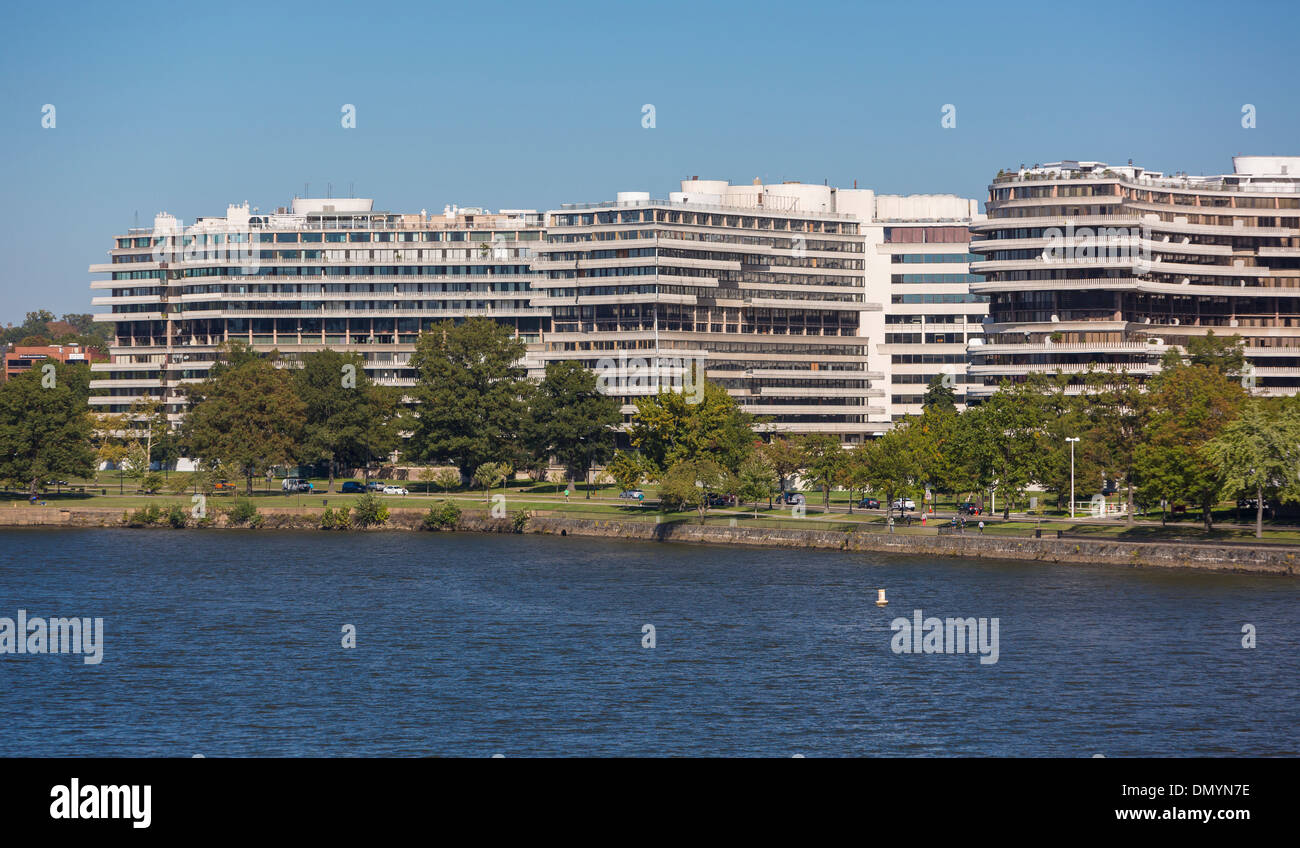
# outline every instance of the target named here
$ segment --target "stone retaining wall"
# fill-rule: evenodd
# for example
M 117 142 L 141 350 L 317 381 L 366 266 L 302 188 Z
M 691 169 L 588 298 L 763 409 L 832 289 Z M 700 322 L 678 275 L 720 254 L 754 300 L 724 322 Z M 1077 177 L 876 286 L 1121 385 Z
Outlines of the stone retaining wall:
M 1006 537 L 993 534 L 944 535 L 892 534 L 877 531 L 857 532 L 706 525 L 681 521 L 664 523 L 555 517 L 532 517 L 525 532 L 532 533 L 760 547 L 774 547 L 890 553 L 904 555 L 970 557 L 1134 567 L 1162 567 L 1296 576 L 1300 565 L 1300 546 L 1279 545 L 1136 542 L 1109 540 Z M 0 526 L 123 527 L 122 510 L 95 508 L 22 507 L 0 508 Z M 317 529 L 321 510 L 290 507 L 259 507 L 264 529 Z M 494 519 L 470 513 L 462 515 L 459 530 L 482 532 L 513 532 L 511 519 Z M 392 508 L 389 524 L 366 532 L 419 529 L 425 509 Z M 225 515 L 219 515 L 211 526 L 225 527 Z

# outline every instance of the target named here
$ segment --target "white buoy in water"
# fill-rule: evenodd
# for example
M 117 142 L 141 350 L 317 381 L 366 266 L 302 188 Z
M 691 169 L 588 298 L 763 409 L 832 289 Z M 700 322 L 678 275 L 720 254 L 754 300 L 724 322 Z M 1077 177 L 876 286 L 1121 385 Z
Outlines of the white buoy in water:
M 886 597 L 886 590 L 882 588 L 878 590 L 878 597 L 876 603 L 877 606 L 885 606 L 889 603 Z

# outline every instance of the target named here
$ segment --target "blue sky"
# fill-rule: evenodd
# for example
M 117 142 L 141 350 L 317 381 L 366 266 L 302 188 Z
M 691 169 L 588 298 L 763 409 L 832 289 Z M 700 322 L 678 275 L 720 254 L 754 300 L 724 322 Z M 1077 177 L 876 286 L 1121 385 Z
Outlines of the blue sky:
M 619 190 L 647 190 L 660 198 L 690 174 L 736 181 L 797 179 L 901 193 L 957 193 L 981 199 L 998 168 L 1069 158 L 1135 162 L 1157 170 L 1215 174 L 1229 169 L 1233 153 L 1300 154 L 1300 104 L 1295 93 L 1294 38 L 1300 12 L 1287 2 L 900 3 L 403 3 L 257 3 L 10 4 L 0 42 L 0 258 L 0 324 L 42 306 L 58 313 L 91 311 L 87 264 L 102 261 L 112 236 L 164 209 L 188 221 L 242 200 L 269 210 L 305 190 L 374 197 L 378 207 L 397 211 L 440 210 L 446 204 L 535 209 L 609 199 Z M 1257 127 L 1243 130 L 1240 111 L 1247 102 L 1257 108 Z M 957 106 L 955 129 L 940 127 L 942 105 Z M 342 129 L 340 109 L 355 104 L 357 128 Z M 641 127 L 643 103 L 656 108 L 655 129 Z M 42 106 L 55 105 L 56 127 L 41 128 Z

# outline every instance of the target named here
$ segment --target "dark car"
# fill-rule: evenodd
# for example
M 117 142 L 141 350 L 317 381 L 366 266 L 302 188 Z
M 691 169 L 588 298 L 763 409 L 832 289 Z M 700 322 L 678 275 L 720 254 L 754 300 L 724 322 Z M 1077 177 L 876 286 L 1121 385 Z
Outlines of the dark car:
M 972 502 L 965 502 L 958 505 L 958 511 L 959 515 L 978 515 L 982 513 L 982 509 L 976 504 Z
M 1246 498 L 1237 500 L 1237 508 L 1239 511 L 1246 510 L 1252 513 L 1256 512 L 1258 503 L 1257 499 L 1253 498 Z M 1266 499 L 1263 505 L 1263 516 L 1272 518 L 1275 504 Z
M 859 501 L 858 506 L 865 509 L 878 509 L 881 507 L 881 503 L 878 499 L 872 498 L 864 498 Z
M 708 506 L 713 507 L 731 506 L 735 504 L 735 499 L 734 495 L 724 494 L 712 494 L 708 496 Z
M 340 489 L 341 493 L 364 493 L 366 490 L 365 486 L 360 482 L 356 481 L 344 481 Z
M 782 492 L 776 499 L 776 503 L 783 503 L 792 505 L 805 504 L 806 500 L 803 494 L 796 492 Z

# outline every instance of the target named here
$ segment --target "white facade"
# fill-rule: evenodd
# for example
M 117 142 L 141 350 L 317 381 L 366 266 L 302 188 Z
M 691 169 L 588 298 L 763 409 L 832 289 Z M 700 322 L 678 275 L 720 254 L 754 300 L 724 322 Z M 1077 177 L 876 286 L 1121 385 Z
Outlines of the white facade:
M 978 279 L 970 272 L 969 225 L 983 219 L 976 200 L 950 195 L 876 195 L 871 221 L 866 226 L 868 300 L 884 304 L 883 312 L 864 315 L 863 333 L 873 340 L 869 368 L 885 373 L 887 415 L 879 420 L 884 425 L 921 412 L 921 400 L 930 381 L 937 376 L 954 390 L 959 408 L 964 408 L 968 375 L 967 344 L 982 337 L 982 323 L 988 312 L 988 296 L 972 294 L 970 285 Z

